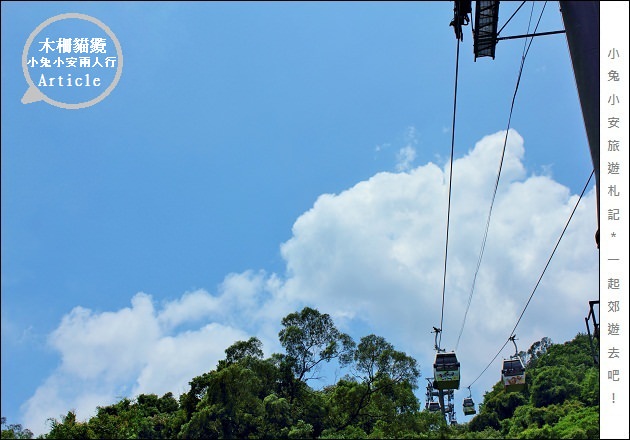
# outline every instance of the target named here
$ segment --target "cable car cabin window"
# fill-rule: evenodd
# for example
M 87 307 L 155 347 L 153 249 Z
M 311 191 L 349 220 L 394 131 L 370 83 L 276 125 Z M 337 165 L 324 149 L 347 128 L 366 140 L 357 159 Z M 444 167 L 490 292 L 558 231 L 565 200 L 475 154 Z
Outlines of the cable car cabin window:
M 434 364 L 434 380 L 433 387 L 439 390 L 454 389 L 459 389 L 460 381 L 460 364 L 457 360 L 455 353 L 437 353 Z
M 503 374 L 508 375 L 512 375 L 523 374 L 525 370 L 522 363 L 520 359 L 514 360 L 504 360 L 503 365 Z
M 441 370 L 446 370 L 450 369 L 459 368 L 460 364 L 457 359 L 455 353 L 437 353 L 435 361 L 434 368 Z

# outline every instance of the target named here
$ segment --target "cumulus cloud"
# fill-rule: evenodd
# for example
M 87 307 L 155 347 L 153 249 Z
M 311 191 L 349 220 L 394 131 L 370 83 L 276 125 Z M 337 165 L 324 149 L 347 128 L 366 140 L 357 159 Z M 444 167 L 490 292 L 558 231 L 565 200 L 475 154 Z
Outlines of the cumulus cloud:
M 280 246 L 287 270 L 283 275 L 252 271 L 227 275 L 215 294 L 202 290 L 186 293 L 182 297 L 157 306 L 148 294 L 136 294 L 130 307 L 114 312 L 95 313 L 78 306 L 65 317 L 49 341 L 62 357 L 61 365 L 25 405 L 27 426 L 35 428 L 47 417 L 56 417 L 74 407 L 80 416 L 87 417 L 97 404 L 103 405 L 122 395 L 186 391 L 187 380 L 213 368 L 233 341 L 256 335 L 264 342 L 266 354 L 280 350 L 277 340 L 281 317 L 307 304 L 331 315 L 337 324 L 357 339 L 373 332 L 419 360 L 424 377 L 432 376 L 433 344 L 432 326 L 440 326 L 444 269 L 449 164 L 428 163 L 399 173 L 381 172 L 338 194 L 321 194 L 312 207 L 295 221 L 291 238 Z M 486 136 L 453 163 L 453 182 L 442 347 L 454 350 L 472 290 L 473 296 L 458 349 L 464 387 L 474 380 L 509 336 L 578 198 L 549 176 L 529 175 L 523 165 L 524 139 L 513 129 L 509 136 L 485 252 L 473 292 L 471 287 L 506 132 Z M 553 260 L 516 331 L 520 350 L 546 335 L 556 342 L 568 340 L 583 329 L 588 301 L 598 296 L 598 257 L 592 236 L 596 228 L 595 195 L 591 190 L 582 201 Z M 478 398 L 499 379 L 499 361 L 475 384 Z M 510 356 L 512 348 L 508 347 L 502 357 Z M 74 381 L 81 386 L 66 386 Z
M 440 327 L 441 313 L 449 163 L 442 168 L 428 163 L 407 173 L 380 173 L 340 194 L 320 196 L 312 209 L 296 221 L 291 239 L 281 247 L 289 272 L 291 296 L 314 303 L 323 310 L 341 315 L 350 314 L 419 359 L 425 376 L 431 376 L 432 326 Z M 473 292 L 472 283 L 506 132 L 501 132 L 485 137 L 453 165 L 453 185 L 442 348 L 454 350 L 471 291 L 473 299 L 458 349 L 462 358 L 463 382 L 474 380 L 508 337 L 532 291 L 577 200 L 566 187 L 545 176 L 528 176 L 523 166 L 524 140 L 516 131 L 510 131 L 484 255 Z M 521 350 L 545 335 L 560 343 L 582 331 L 588 300 L 598 297 L 598 257 L 592 236 L 596 228 L 595 194 L 592 190 L 583 200 L 546 274 L 516 331 Z M 498 363 L 482 384 L 487 390 L 497 379 Z
M 219 310 L 231 297 L 239 295 L 238 289 L 246 286 L 243 292 L 247 295 L 249 274 L 243 274 L 241 285 L 226 287 L 223 294 L 216 297 L 202 290 L 184 294 L 181 298 L 165 304 L 157 311 L 152 297 L 140 292 L 131 299 L 131 307 L 112 312 L 95 313 L 82 307 L 77 307 L 64 317 L 60 325 L 49 337 L 49 344 L 60 353 L 61 364 L 23 406 L 27 426 L 35 433 L 44 433 L 50 428 L 44 424 L 48 418 L 58 418 L 73 409 L 81 420 L 94 414 L 97 405 L 104 406 L 122 397 L 129 397 L 144 393 L 163 394 L 170 391 L 177 394 L 187 391 L 189 379 L 215 368 L 218 359 L 223 358 L 225 348 L 235 341 L 250 337 L 242 330 L 227 324 L 200 322 L 201 318 L 212 319 L 224 313 L 238 314 L 238 310 L 232 309 Z M 173 332 L 174 326 L 184 324 L 198 324 L 196 328 Z

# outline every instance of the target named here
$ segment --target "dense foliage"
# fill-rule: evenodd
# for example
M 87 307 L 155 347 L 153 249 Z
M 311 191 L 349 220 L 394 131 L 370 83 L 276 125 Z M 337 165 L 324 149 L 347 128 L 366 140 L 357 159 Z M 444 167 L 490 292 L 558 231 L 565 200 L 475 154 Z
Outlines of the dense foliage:
M 367 335 L 357 343 L 336 328 L 330 316 L 309 307 L 284 317 L 279 337 L 285 352 L 265 359 L 260 340 L 254 337 L 246 341 L 238 341 L 225 350 L 226 357 L 218 362 L 216 369 L 193 378 L 189 390 L 177 399 L 170 392 L 160 397 L 153 394 L 142 394 L 133 399 L 125 398 L 114 404 L 97 408 L 96 415 L 85 421 L 79 421 L 72 410 L 60 419 L 51 419 L 51 432 L 41 437 L 50 439 L 95 438 L 142 438 L 161 439 L 184 438 L 572 438 L 599 438 L 599 372 L 591 356 L 588 336 L 579 333 L 572 341 L 559 345 L 545 338 L 519 354 L 526 363 L 528 388 L 524 391 L 506 393 L 500 381 L 485 395 L 477 414 L 468 423 L 448 426 L 441 414 L 426 411 L 414 393 L 420 373 L 416 361 L 379 336 Z M 321 390 L 315 390 L 307 383 L 316 377 L 321 366 L 332 360 L 347 368 L 348 374 Z M 2 418 L 2 438 L 32 438 L 32 433 L 18 425 L 7 425 Z

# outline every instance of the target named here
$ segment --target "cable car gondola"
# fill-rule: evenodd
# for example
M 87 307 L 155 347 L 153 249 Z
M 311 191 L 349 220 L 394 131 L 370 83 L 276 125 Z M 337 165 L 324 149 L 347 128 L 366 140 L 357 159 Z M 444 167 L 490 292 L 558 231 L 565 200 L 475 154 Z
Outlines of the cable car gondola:
M 518 350 L 515 341 L 515 334 L 508 339 L 514 343 L 515 349 L 515 355 L 511 356 L 509 360 L 503 360 L 503 364 L 501 372 L 501 380 L 504 385 L 505 392 L 517 392 L 526 389 L 526 377 L 525 368 L 521 359 L 518 355 Z
M 438 412 L 442 409 L 440 407 L 440 403 L 436 401 L 432 401 L 428 403 L 427 409 L 431 412 Z
M 520 358 L 511 357 L 509 360 L 504 360 L 501 372 L 501 379 L 506 392 L 515 392 L 520 391 L 526 388 L 525 372 L 525 368 Z
M 472 415 L 476 414 L 476 412 L 474 402 L 471 395 L 470 386 L 468 387 L 469 391 L 469 396 L 463 399 L 463 411 L 465 415 Z
M 465 415 L 472 415 L 476 414 L 474 403 L 472 398 L 464 398 L 463 405 L 463 411 Z
M 438 352 L 436 355 L 434 365 L 434 380 L 433 387 L 439 390 L 459 389 L 460 383 L 460 365 L 454 352 Z

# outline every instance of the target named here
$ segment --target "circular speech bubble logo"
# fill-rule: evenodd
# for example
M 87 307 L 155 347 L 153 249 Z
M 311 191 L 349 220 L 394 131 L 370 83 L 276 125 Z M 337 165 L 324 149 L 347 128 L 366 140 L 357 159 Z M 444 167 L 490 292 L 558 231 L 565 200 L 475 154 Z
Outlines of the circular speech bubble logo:
M 39 25 L 30 35 L 25 44 L 22 59 L 22 66 L 25 78 L 29 86 L 21 101 L 23 104 L 27 104 L 39 101 L 43 101 L 54 106 L 67 109 L 79 109 L 89 107 L 101 101 L 111 93 L 118 83 L 122 74 L 123 62 L 123 55 L 121 46 L 119 41 L 111 29 L 98 19 L 81 13 L 65 13 L 49 18 Z M 78 19 L 90 22 L 98 26 L 110 37 L 114 44 L 116 49 L 118 62 L 117 69 L 112 83 L 98 96 L 88 101 L 77 103 L 67 103 L 51 99 L 36 86 L 31 77 L 28 68 L 28 55 L 31 44 L 37 35 L 45 28 L 51 24 L 64 19 Z

